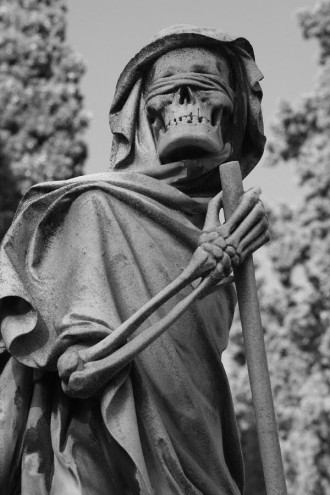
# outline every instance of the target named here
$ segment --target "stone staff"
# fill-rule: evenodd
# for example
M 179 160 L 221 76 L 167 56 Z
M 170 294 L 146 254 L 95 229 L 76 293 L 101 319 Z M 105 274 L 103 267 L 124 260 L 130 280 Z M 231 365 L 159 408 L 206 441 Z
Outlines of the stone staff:
M 245 345 L 247 364 L 254 408 L 262 463 L 267 492 L 267 495 L 286 495 L 287 491 L 277 427 L 266 353 L 254 271 L 253 258 L 251 253 L 240 266 L 233 268 L 239 308 Z M 239 203 L 241 197 L 244 192 L 240 167 L 237 161 L 224 163 L 220 167 L 220 176 L 223 194 L 223 204 L 226 221 L 231 217 Z

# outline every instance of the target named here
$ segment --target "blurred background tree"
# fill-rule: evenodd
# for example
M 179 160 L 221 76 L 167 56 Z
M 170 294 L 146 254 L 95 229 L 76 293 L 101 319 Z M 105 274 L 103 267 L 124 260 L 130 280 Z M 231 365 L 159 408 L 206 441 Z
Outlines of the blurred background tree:
M 272 167 L 285 162 L 294 166 L 301 189 L 302 203 L 296 207 L 282 206 L 270 210 L 273 238 L 266 255 L 259 258 L 257 274 L 269 363 L 290 495 L 325 495 L 330 493 L 330 334 L 329 330 L 330 310 L 330 23 L 330 4 L 328 0 L 316 4 L 315 9 L 299 14 L 299 21 L 304 37 L 318 40 L 320 49 L 318 77 L 313 92 L 293 104 L 283 103 L 279 110 L 268 147 L 268 162 Z M 85 68 L 82 61 L 66 42 L 66 0 L 0 0 L 0 240 L 9 225 L 21 195 L 33 184 L 44 180 L 63 179 L 80 175 L 87 155 L 83 133 L 88 124 L 88 115 L 84 112 L 80 84 Z M 246 467 L 246 495 L 265 495 L 241 334 L 237 320 L 232 330 L 229 351 L 232 362 L 229 372 L 242 438 Z
M 319 46 L 319 70 L 313 91 L 292 104 L 282 103 L 273 126 L 268 147 L 267 161 L 272 167 L 284 162 L 294 166 L 301 191 L 301 202 L 295 207 L 283 205 L 271 210 L 272 241 L 267 251 L 269 261 L 261 260 L 262 268 L 258 273 L 260 303 L 269 359 L 269 364 L 279 426 L 289 494 L 326 495 L 330 493 L 330 142 L 330 0 L 315 3 L 314 9 L 300 12 L 298 18 L 305 39 L 316 38 Z M 247 495 L 265 495 L 258 455 L 252 409 L 241 336 L 236 323 L 231 339 L 231 380 L 242 435 L 247 475 Z
M 9 226 L 18 203 L 23 193 L 32 185 L 41 181 L 65 179 L 82 174 L 84 161 L 87 155 L 87 148 L 82 136 L 88 124 L 88 115 L 83 109 L 83 100 L 79 84 L 86 67 L 81 59 L 66 42 L 66 0 L 1 0 L 0 9 L 0 241 Z

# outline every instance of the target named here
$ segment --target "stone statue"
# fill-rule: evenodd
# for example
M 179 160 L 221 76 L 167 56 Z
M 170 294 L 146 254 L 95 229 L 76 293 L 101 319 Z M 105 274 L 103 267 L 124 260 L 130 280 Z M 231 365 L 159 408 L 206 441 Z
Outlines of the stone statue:
M 230 273 L 248 255 L 268 240 L 268 226 L 257 187 L 246 192 L 231 221 L 220 225 L 219 214 L 222 204 L 219 164 L 238 159 L 245 177 L 261 158 L 264 144 L 261 110 L 260 72 L 255 63 L 251 45 L 243 38 L 234 39 L 216 30 L 177 25 L 161 33 L 129 62 L 119 79 L 110 113 L 110 126 L 114 135 L 110 172 L 36 185 L 27 193 L 2 244 L 0 286 L 3 363 L 0 404 L 0 493 L 30 495 L 121 495 L 125 494 L 164 495 L 237 495 L 243 493 L 243 471 L 240 447 L 230 392 L 220 356 L 226 347 L 235 304 L 235 294 Z

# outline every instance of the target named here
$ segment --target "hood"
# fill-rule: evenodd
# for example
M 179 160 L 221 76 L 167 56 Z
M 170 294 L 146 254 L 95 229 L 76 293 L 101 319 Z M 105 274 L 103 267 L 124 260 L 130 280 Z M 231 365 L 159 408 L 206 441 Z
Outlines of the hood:
M 264 134 L 261 107 L 262 92 L 259 82 L 263 77 L 255 62 L 253 48 L 245 38 L 231 36 L 218 30 L 187 25 L 176 25 L 161 31 L 129 61 L 119 78 L 110 112 L 110 126 L 113 136 L 110 166 L 111 170 L 131 171 L 138 172 L 155 177 L 177 187 L 188 194 L 194 195 L 211 196 L 220 190 L 221 186 L 217 168 L 207 172 L 201 171 L 188 178 L 185 164 L 181 162 L 163 165 L 158 158 L 145 110 L 145 102 L 142 90 L 144 78 L 152 64 L 162 55 L 172 50 L 185 47 L 201 47 L 211 49 L 225 55 L 234 76 L 234 88 L 236 103 L 232 151 L 226 161 L 236 160 L 240 162 L 243 178 L 253 169 L 262 156 L 266 140 Z

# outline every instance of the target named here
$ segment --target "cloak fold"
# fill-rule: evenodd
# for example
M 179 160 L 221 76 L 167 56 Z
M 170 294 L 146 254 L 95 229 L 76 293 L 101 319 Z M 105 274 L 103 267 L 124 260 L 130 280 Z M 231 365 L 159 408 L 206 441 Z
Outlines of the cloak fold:
M 211 170 L 193 160 L 161 165 L 157 155 L 146 114 L 143 90 L 144 76 L 154 61 L 166 52 L 183 47 L 204 47 L 225 56 L 233 76 L 236 103 L 230 145 L 231 155 L 221 160 L 240 160 L 243 176 L 247 175 L 260 159 L 265 144 L 261 108 L 262 93 L 259 82 L 262 76 L 255 62 L 252 47 L 245 38 L 233 38 L 215 29 L 178 25 L 163 31 L 130 61 L 120 76 L 110 113 L 110 126 L 114 135 L 110 167 L 112 172 L 34 186 L 22 200 L 13 223 L 2 244 L 0 255 L 0 352 L 6 349 L 11 355 L 0 377 L 0 493 L 27 495 L 236 495 L 243 493 L 243 470 L 240 446 L 229 387 L 220 356 L 226 347 L 235 304 L 235 292 L 231 286 L 224 287 L 194 304 L 162 335 L 108 382 L 103 390 L 84 400 L 70 398 L 63 392 L 57 371 L 57 360 L 70 346 L 91 346 L 106 336 L 178 276 L 188 264 L 196 247 L 200 233 L 195 218 L 205 215 L 205 208 L 189 196 L 203 197 L 206 201 L 221 189 L 217 162 Z M 193 289 L 188 286 L 151 315 L 131 338 L 162 318 Z
M 13 377 L 22 376 L 22 370 L 34 368 L 34 378 L 24 382 L 24 392 L 32 400 L 20 422 L 15 444 L 22 446 L 9 453 L 9 441 L 4 437 L 5 448 L 0 456 L 1 472 L 8 473 L 6 466 L 22 463 L 22 495 L 53 494 L 171 494 L 239 494 L 242 487 L 242 464 L 230 393 L 221 361 L 221 353 L 226 347 L 235 301 L 233 287 L 223 288 L 195 304 L 163 335 L 138 356 L 129 366 L 113 378 L 99 395 L 86 400 L 70 399 L 62 392 L 56 370 L 57 359 L 71 345 L 91 345 L 106 336 L 177 276 L 186 267 L 197 244 L 200 231 L 192 221 L 205 208 L 176 189 L 143 174 L 115 172 L 34 186 L 24 198 L 2 246 L 1 256 L 0 309 L 2 338 L 12 357 L 7 366 L 14 366 Z M 189 286 L 153 314 L 135 334 L 157 321 L 194 288 Z M 12 486 L 13 480 L 5 474 L 2 486 Z M 3 398 L 7 411 L 12 399 L 9 395 Z

